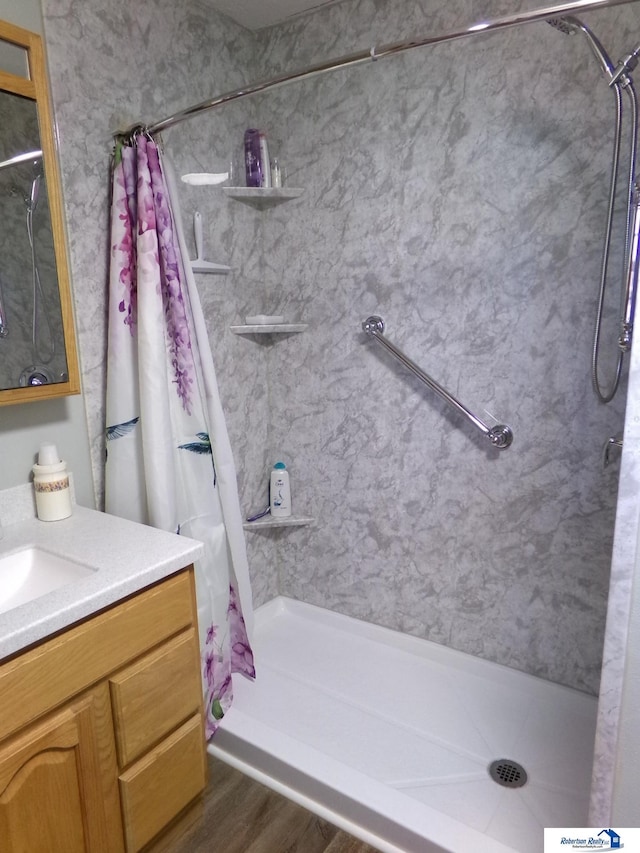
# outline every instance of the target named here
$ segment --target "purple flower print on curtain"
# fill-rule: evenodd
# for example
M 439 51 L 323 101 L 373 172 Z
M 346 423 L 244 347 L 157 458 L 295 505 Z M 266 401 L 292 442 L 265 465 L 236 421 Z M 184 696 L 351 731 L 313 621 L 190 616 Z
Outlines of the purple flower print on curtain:
M 232 703 L 234 673 L 254 678 L 253 657 L 239 594 L 239 580 L 250 591 L 237 495 L 229 486 L 228 471 L 235 473 L 219 401 L 211 399 L 217 388 L 208 341 L 196 332 L 203 327 L 197 294 L 184 264 L 179 223 L 165 179 L 162 156 L 154 140 L 140 132 L 130 144 L 117 144 L 113 168 L 106 436 L 109 443 L 105 473 L 106 511 L 199 540 L 204 544 L 204 555 L 195 565 L 196 586 L 207 735 L 211 736 Z M 221 489 L 215 473 L 220 465 L 227 474 Z
M 248 642 L 245 624 L 236 590 L 230 585 L 230 592 L 228 612 L 229 616 L 230 634 L 231 663 L 233 671 L 242 672 L 251 677 L 255 677 L 255 669 L 253 663 L 253 654 Z
M 124 292 L 117 309 L 125 314 L 124 321 L 134 335 L 137 316 L 137 297 L 135 231 L 143 235 L 155 230 L 157 242 L 157 270 L 165 316 L 167 342 L 178 395 L 189 415 L 194 382 L 191 344 L 180 277 L 180 256 L 173 239 L 173 225 L 156 146 L 141 135 L 138 149 L 118 148 L 122 170 L 115 169 L 114 179 L 120 189 L 124 188 L 124 194 L 114 194 L 114 204 L 125 227 L 124 233 L 117 247 L 126 261 L 121 267 L 120 279 Z M 140 178 L 141 167 L 148 174 L 150 183 Z M 132 157 L 135 149 L 137 157 Z
M 207 631 L 203 661 L 203 679 L 205 686 L 205 702 L 208 710 L 207 719 L 207 738 L 214 733 L 217 722 L 223 717 L 231 703 L 232 697 L 230 671 L 242 673 L 251 678 L 255 678 L 255 670 L 253 662 L 253 654 L 247 640 L 247 635 L 241 610 L 238 604 L 236 589 L 230 585 L 229 592 L 229 624 L 230 640 L 229 644 L 221 644 L 218 639 L 218 627 L 212 624 Z M 225 659 L 226 652 L 230 653 L 230 662 Z
M 125 324 L 131 327 L 132 335 L 136 320 L 136 263 L 134 246 L 135 222 L 135 208 L 133 203 L 135 199 L 135 185 L 131 159 L 127 157 L 125 162 L 122 161 L 121 146 L 117 144 L 114 156 L 116 163 L 113 175 L 113 179 L 118 191 L 114 192 L 112 204 L 113 212 L 122 226 L 120 240 L 118 247 L 122 258 L 119 274 L 119 280 L 123 293 L 118 305 L 118 311 L 126 315 L 124 319 Z

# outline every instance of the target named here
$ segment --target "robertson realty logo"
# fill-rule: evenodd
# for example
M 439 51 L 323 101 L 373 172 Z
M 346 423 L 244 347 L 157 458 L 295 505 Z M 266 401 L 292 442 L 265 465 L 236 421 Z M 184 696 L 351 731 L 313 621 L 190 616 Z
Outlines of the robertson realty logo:
M 625 849 L 627 853 L 640 853 L 640 829 L 614 829 L 610 828 L 598 829 L 574 828 L 570 829 L 544 829 L 544 853 L 554 853 L 558 851 L 581 850 L 599 850 L 604 851 Z

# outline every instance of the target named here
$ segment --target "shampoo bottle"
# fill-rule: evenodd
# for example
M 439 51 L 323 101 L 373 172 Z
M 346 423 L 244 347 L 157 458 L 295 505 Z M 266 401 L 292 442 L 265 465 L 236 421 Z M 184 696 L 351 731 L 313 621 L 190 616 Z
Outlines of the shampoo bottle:
M 260 187 L 267 188 L 271 187 L 271 171 L 267 138 L 265 132 L 252 128 L 245 130 L 244 141 L 246 180 L 247 187 Z
M 33 466 L 34 482 L 37 515 L 40 520 L 47 521 L 56 521 L 69 517 L 72 513 L 71 497 L 66 462 L 60 459 L 55 444 L 42 444 L 39 451 L 38 463 Z
M 278 461 L 272 470 L 270 480 L 270 504 L 271 516 L 275 518 L 282 518 L 291 516 L 291 500 L 289 474 L 284 463 Z

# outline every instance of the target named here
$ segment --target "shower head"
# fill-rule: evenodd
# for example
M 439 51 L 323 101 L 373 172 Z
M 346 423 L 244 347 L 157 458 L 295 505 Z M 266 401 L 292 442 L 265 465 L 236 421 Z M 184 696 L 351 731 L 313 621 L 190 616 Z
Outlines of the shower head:
M 569 35 L 573 35 L 579 31 L 567 18 L 553 18 L 547 19 L 547 23 L 564 34 Z
M 546 21 L 553 27 L 566 35 L 573 35 L 580 32 L 587 40 L 605 76 L 610 80 L 613 76 L 615 68 L 609 56 L 599 40 L 587 26 L 582 21 L 575 17 L 570 16 L 547 19 Z

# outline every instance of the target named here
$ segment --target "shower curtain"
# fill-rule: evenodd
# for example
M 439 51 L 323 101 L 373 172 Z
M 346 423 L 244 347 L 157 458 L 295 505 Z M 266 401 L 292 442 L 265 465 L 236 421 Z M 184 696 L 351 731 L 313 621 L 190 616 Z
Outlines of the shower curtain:
M 105 511 L 202 541 L 206 550 L 195 569 L 207 737 L 211 736 L 232 702 L 232 673 L 254 677 L 253 657 L 243 614 L 251 615 L 252 607 L 246 551 L 233 462 L 202 311 L 190 266 L 182 261 L 187 255 L 173 175 L 155 140 L 143 131 L 116 145 L 112 176 L 106 428 Z

